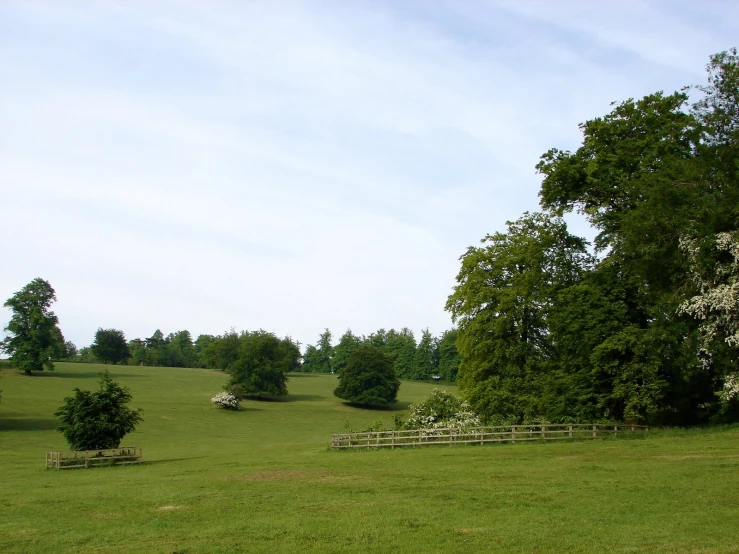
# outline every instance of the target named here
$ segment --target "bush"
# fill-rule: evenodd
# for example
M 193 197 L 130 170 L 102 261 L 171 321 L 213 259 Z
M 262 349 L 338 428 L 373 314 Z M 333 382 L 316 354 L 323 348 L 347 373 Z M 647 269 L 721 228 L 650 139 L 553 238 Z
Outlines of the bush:
M 238 398 L 234 395 L 228 392 L 221 392 L 211 399 L 212 403 L 216 404 L 225 409 L 236 410 L 240 410 L 240 403 Z
M 481 421 L 478 415 L 473 412 L 468 403 L 457 396 L 442 390 L 435 389 L 426 400 L 412 405 L 410 414 L 403 426 L 406 429 L 432 429 L 452 428 L 460 430 L 481 426 Z
M 339 375 L 339 384 L 334 393 L 337 397 L 359 405 L 383 405 L 396 402 L 397 394 L 400 384 L 394 370 L 392 360 L 381 351 L 368 343 L 364 343 L 352 352 L 345 368 Z
M 127 405 L 132 397 L 126 388 L 115 382 L 107 370 L 100 374 L 100 388 L 96 393 L 74 388 L 75 396 L 64 398 L 64 404 L 54 413 L 60 420 L 59 429 L 73 450 L 96 450 L 118 448 L 123 437 L 134 430 L 136 425 L 143 421 L 139 410 L 131 410 Z
M 225 370 L 231 374 L 226 390 L 238 398 L 252 397 L 257 398 L 282 396 L 287 394 L 287 372 L 295 368 L 300 355 L 297 346 L 288 339 L 279 339 L 272 333 L 261 330 L 255 332 L 243 333 L 239 338 L 238 358 L 229 364 Z

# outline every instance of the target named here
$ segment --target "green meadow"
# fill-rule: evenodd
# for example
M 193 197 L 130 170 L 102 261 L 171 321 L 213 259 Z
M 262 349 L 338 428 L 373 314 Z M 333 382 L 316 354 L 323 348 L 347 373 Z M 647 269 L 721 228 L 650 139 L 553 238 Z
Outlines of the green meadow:
M 344 431 L 345 419 L 356 429 L 364 429 L 380 417 L 391 428 L 393 415 L 429 394 L 435 385 L 403 381 L 396 409 L 371 411 L 346 406 L 331 394 L 337 380 L 329 375 L 290 375 L 289 396 L 280 402 L 244 402 L 242 412 L 227 412 L 209 403 L 227 379 L 222 372 L 194 369 L 108 366 L 116 380 L 131 388 L 134 407 L 144 409 L 144 422 L 122 445 L 143 447 L 145 464 L 138 466 L 59 471 L 45 469 L 45 451 L 67 449 L 52 414 L 74 387 L 94 389 L 102 366 L 59 363 L 55 372 L 27 377 L 6 368 L 0 373 L 0 501 L 0 553 L 116 552 L 186 553 L 271 552 L 739 552 L 739 427 L 705 430 L 652 431 L 639 437 L 565 443 L 413 448 L 376 451 L 330 451 L 330 434 Z

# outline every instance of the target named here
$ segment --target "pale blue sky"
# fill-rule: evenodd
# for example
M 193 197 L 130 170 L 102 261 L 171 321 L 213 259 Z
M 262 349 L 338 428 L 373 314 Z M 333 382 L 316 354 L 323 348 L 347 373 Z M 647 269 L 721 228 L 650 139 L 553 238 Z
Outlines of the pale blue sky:
M 580 122 L 607 113 L 610 102 L 703 82 L 708 55 L 736 45 L 739 34 L 739 2 L 535 1 L 208 2 L 58 1 L 0 2 L 0 248 L 3 253 L 0 300 L 5 300 L 37 275 L 50 281 L 60 298 L 55 307 L 65 336 L 80 346 L 89 345 L 98 326 L 123 329 L 129 339 L 185 329 L 197 334 L 262 328 L 312 344 L 325 326 L 338 336 L 348 327 L 360 335 L 390 327 L 440 332 L 452 326 L 444 307 L 466 248 L 538 204 L 537 159 L 549 147 L 577 148 Z M 10 313 L 0 308 L 0 321 L 5 325 Z M 580 221 L 574 231 L 588 233 Z

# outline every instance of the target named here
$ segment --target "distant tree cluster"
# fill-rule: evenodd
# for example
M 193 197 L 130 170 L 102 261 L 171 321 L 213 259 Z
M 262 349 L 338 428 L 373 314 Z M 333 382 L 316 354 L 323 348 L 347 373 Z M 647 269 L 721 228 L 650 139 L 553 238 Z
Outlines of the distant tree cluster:
M 739 235 L 739 62 L 736 49 L 710 57 L 707 85 L 693 88 L 698 100 L 691 104 L 686 90 L 665 96 L 662 92 L 616 104 L 610 114 L 582 123 L 583 143 L 575 152 L 552 149 L 543 155 L 537 167 L 543 178 L 540 194 L 542 213 L 525 214 L 465 253 L 456 286 L 446 305 L 458 325 L 460 391 L 475 411 L 490 420 L 517 422 L 538 420 L 563 421 L 625 420 L 680 425 L 739 419 L 739 399 L 725 392 L 736 380 L 739 363 L 739 287 L 738 283 Z M 593 251 L 585 240 L 569 233 L 562 215 L 576 209 L 598 231 Z
M 412 331 L 405 327 L 401 331 L 381 329 L 367 336 L 358 336 L 347 330 L 340 338 L 336 345 L 332 347 L 332 333 L 328 328 L 320 336 L 316 345 L 307 345 L 301 370 L 305 372 L 318 373 L 340 373 L 348 364 L 351 354 L 364 344 L 370 344 L 388 357 L 398 378 L 417 380 L 429 380 L 435 375 L 446 381 L 452 382 L 456 380 L 460 359 L 456 346 L 457 330 L 446 331 L 438 338 L 432 336 L 428 329 L 422 332 L 421 340 L 417 342 Z

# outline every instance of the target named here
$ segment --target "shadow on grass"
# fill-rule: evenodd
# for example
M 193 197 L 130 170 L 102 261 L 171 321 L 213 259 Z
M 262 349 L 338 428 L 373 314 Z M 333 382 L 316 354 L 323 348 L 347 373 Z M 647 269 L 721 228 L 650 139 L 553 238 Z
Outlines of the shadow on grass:
M 251 397 L 249 396 L 245 397 L 246 400 L 260 402 L 273 402 L 282 403 L 302 401 L 315 401 L 327 398 L 326 396 L 310 394 L 289 394 L 285 396 L 265 397 Z
M 289 394 L 284 397 L 278 397 L 274 399 L 274 401 L 281 402 L 287 402 L 310 401 L 314 401 L 321 400 L 327 398 L 326 396 L 311 394 Z
M 377 411 L 393 412 L 407 410 L 410 406 L 412 402 L 397 402 L 393 404 L 380 405 L 368 404 L 361 404 L 349 402 L 341 402 L 346 406 L 354 408 L 372 410 Z
M 59 421 L 55 419 L 0 419 L 0 431 L 31 431 L 52 430 L 56 430 L 59 425 Z
M 150 461 L 145 459 L 142 464 L 146 466 L 173 463 L 192 460 L 207 458 L 209 456 L 194 456 L 190 457 L 185 457 L 165 459 L 151 460 Z
M 46 377 L 69 378 L 77 378 L 84 379 L 93 378 L 98 379 L 100 376 L 100 372 L 93 372 L 89 371 L 85 372 L 60 372 L 56 371 L 52 372 L 35 372 L 28 377 Z M 148 375 L 142 374 L 119 373 L 111 369 L 110 373 L 112 377 L 116 378 L 120 377 L 124 378 L 137 377 L 149 377 Z

